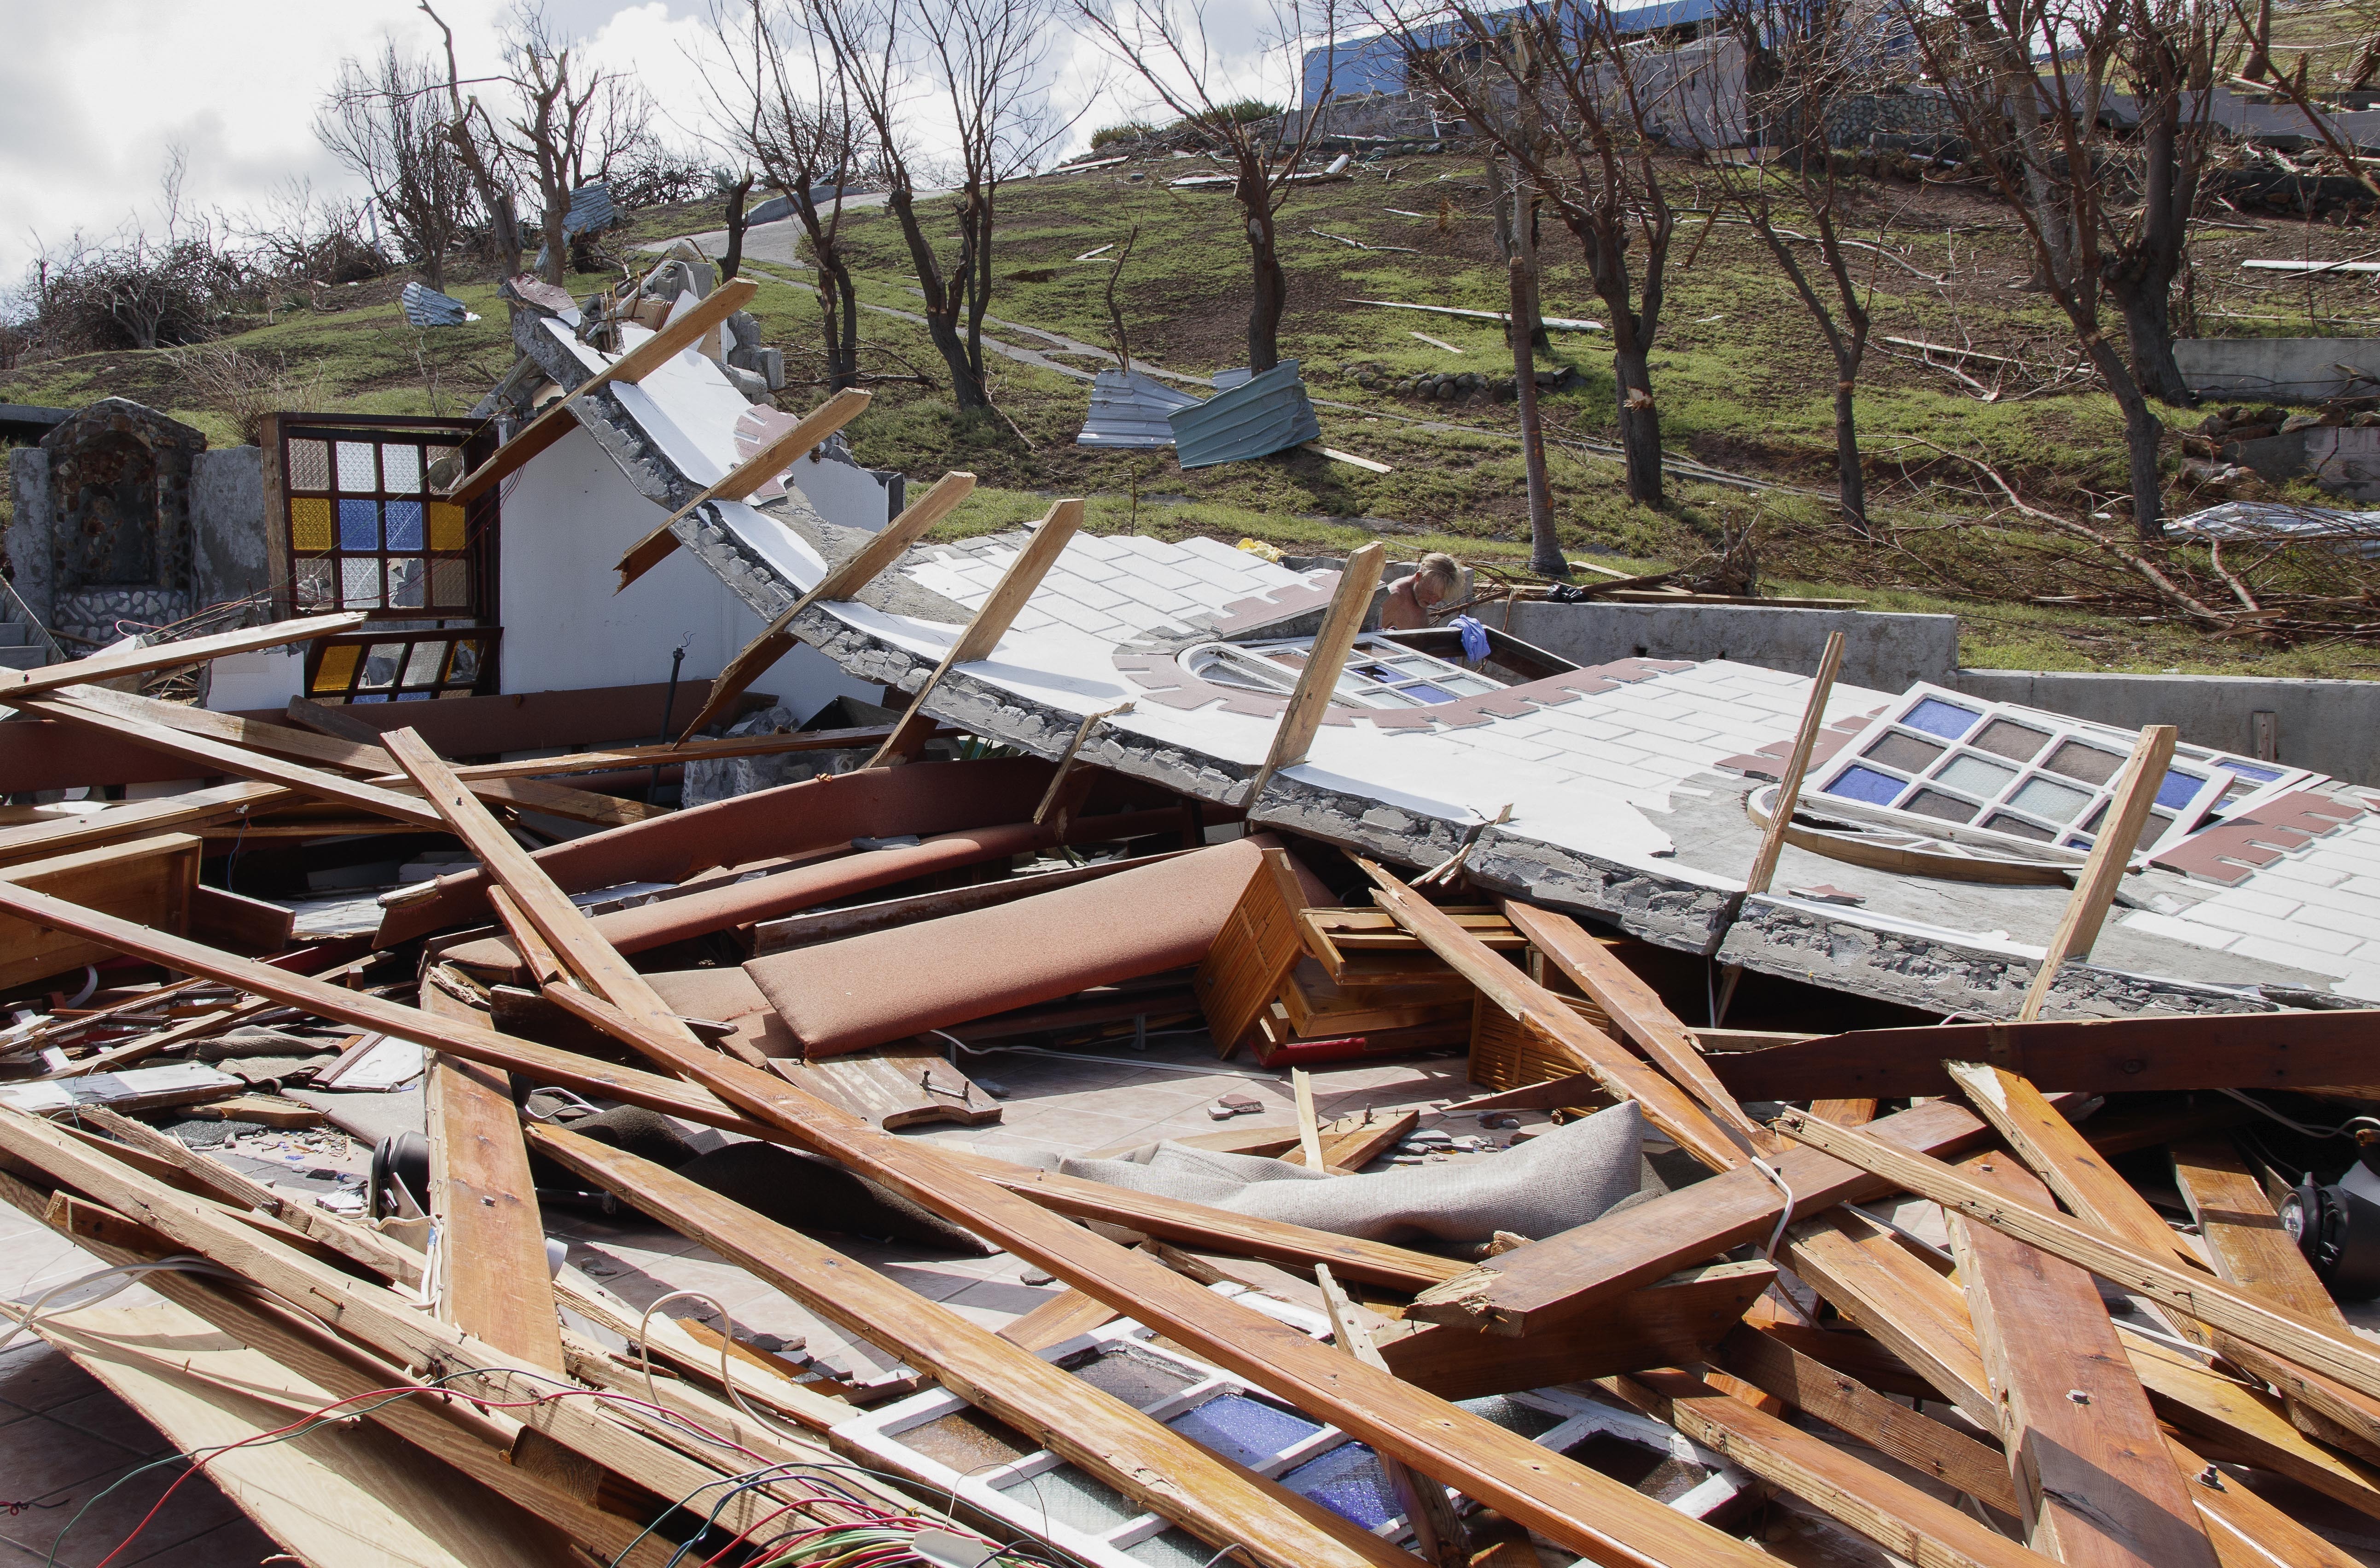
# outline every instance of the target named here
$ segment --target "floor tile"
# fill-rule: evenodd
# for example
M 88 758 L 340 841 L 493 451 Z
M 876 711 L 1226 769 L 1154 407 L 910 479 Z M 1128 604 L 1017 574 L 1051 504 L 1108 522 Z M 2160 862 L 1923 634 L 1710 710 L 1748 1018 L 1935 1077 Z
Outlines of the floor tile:
M 117 1564 L 147 1558 L 161 1562 L 179 1562 L 173 1550 L 240 1516 L 236 1508 L 203 1474 L 190 1477 L 165 1497 L 183 1467 L 176 1464 L 130 1474 L 137 1467 L 120 1465 L 56 1495 L 71 1498 L 71 1506 L 0 1520 L 0 1532 L 15 1544 L 45 1554 L 56 1545 L 58 1568 L 91 1568 L 140 1528 L 133 1550 L 117 1559 Z M 144 1527 L 141 1524 L 164 1497 L 164 1505 Z M 108 1484 L 127 1476 L 122 1484 L 108 1491 Z
M 67 1358 L 39 1340 L 30 1343 L 21 1341 L 0 1357 L 0 1400 L 24 1412 L 44 1411 L 82 1398 L 104 1387 Z

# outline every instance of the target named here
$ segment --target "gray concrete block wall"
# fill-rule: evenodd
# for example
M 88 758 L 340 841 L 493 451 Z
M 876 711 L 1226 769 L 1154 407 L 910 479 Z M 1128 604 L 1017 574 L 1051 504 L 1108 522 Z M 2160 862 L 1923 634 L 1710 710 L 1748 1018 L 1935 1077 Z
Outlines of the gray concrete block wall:
M 36 445 L 13 448 L 8 453 L 13 516 L 6 541 L 14 590 L 34 616 L 45 626 L 53 619 L 55 587 L 50 541 L 51 529 L 48 453 Z
M 201 452 L 195 460 L 190 497 L 193 552 L 194 595 L 198 605 L 211 605 L 269 591 L 270 580 L 260 447 L 246 445 Z
M 1918 681 L 1946 682 L 1958 665 L 1958 619 L 1952 615 L 1775 608 L 1749 605 L 1668 605 L 1598 602 L 1563 603 L 1532 602 L 1514 604 L 1510 628 L 1514 636 L 1585 666 L 1630 657 L 1732 661 L 1805 675 L 1815 674 L 1828 634 L 1840 629 L 1847 638 L 1841 681 L 1897 694 Z M 1500 625 L 1501 611 L 1491 606 L 1483 613 L 1488 624 Z
M 2259 713 L 2270 714 L 2278 760 L 2358 784 L 2380 785 L 2380 682 L 2278 678 L 1961 669 L 1946 683 L 1976 697 L 2024 705 L 2131 729 L 2153 723 L 2174 723 L 2183 740 L 2255 757 Z
M 2173 345 L 2176 363 L 2192 390 L 2217 396 L 2235 396 L 2245 402 L 2313 402 L 2334 396 L 2369 393 L 2374 378 L 2380 378 L 2380 339 L 2336 337 L 2243 337 L 2177 340 Z

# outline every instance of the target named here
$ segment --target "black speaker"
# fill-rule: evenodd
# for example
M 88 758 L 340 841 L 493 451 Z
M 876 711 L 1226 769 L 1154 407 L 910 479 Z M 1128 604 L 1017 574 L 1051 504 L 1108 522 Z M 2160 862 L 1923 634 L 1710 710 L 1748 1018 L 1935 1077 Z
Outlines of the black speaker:
M 2371 1163 L 2377 1151 L 2368 1150 L 2336 1185 L 2317 1187 L 2309 1173 L 2278 1207 L 2281 1222 L 2331 1294 L 2340 1300 L 2360 1301 L 2380 1296 L 2380 1174 Z

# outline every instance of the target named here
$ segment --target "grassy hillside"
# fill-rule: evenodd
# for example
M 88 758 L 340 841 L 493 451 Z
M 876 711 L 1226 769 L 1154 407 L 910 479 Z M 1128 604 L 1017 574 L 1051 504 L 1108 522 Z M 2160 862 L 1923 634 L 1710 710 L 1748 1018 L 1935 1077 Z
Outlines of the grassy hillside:
M 1969 662 L 2029 667 L 2365 675 L 2374 668 L 2352 645 L 2279 648 L 2028 602 L 2069 590 L 2058 552 L 2000 533 L 1967 470 L 1935 446 L 1988 458 L 2039 504 L 2081 517 L 2125 486 L 2119 421 L 2111 401 L 2060 370 L 2074 355 L 2055 307 L 2020 286 L 2028 269 L 2010 213 L 1961 188 L 1892 178 L 1862 188 L 1850 228 L 1881 248 L 1863 254 L 1877 335 L 1971 347 L 2015 363 L 1968 362 L 1969 385 L 1910 348 L 1876 344 L 1859 394 L 1879 545 L 1850 539 L 1834 519 L 1830 359 L 1784 280 L 1747 228 L 1712 218 L 1708 171 L 1675 166 L 1682 214 L 1652 366 L 1669 450 L 1773 485 L 1765 491 L 1675 481 L 1663 509 L 1627 502 L 1616 461 L 1587 447 L 1616 436 L 1608 348 L 1597 334 L 1556 334 L 1549 369 L 1574 365 L 1583 379 L 1544 399 L 1564 545 L 1623 569 L 1679 566 L 1750 530 L 1767 593 L 1828 593 L 1887 608 L 1959 612 Z M 1504 290 L 1477 160 L 1455 154 L 1404 158 L 1298 191 L 1281 216 L 1292 294 L 1282 348 L 1301 359 L 1329 444 L 1394 466 L 1379 476 L 1305 451 L 1184 474 L 1170 454 L 1094 453 L 1071 444 L 1088 401 L 1086 382 L 997 359 L 992 391 L 1004 418 L 957 419 L 941 386 L 888 378 L 850 435 L 862 459 L 924 478 L 964 466 L 985 482 L 948 529 L 974 532 L 1038 514 L 1053 494 L 1088 495 L 1094 529 L 1263 539 L 1306 551 L 1339 551 L 1386 534 L 1399 553 L 1439 547 L 1477 564 L 1517 568 L 1527 555 L 1524 491 L 1512 408 L 1486 397 L 1426 403 L 1392 391 L 1396 380 L 1427 371 L 1510 375 L 1512 360 L 1495 324 L 1356 306 L 1357 297 L 1500 310 Z M 1246 255 L 1227 194 L 1165 185 L 1207 164 L 1163 160 L 1024 181 L 1002 191 L 993 318 L 1098 344 L 1110 340 L 1105 294 L 1114 253 L 1075 259 L 1140 231 L 1115 289 L 1136 358 L 1197 376 L 1245 362 Z M 426 333 L 405 324 L 393 279 L 326 292 L 323 304 L 238 334 L 229 344 L 279 367 L 291 405 L 451 414 L 466 408 L 511 359 L 492 282 L 451 284 L 484 320 Z M 2204 333 L 2360 332 L 2372 307 L 2353 278 L 2249 283 L 2245 256 L 2347 257 L 2363 242 L 2354 232 L 2290 221 L 2204 228 L 2190 297 Z M 0 400 L 73 406 L 110 393 L 140 398 L 229 440 L 227 410 L 207 405 L 171 354 L 109 354 L 30 366 L 0 379 Z M 816 372 L 820 311 L 800 268 L 754 262 L 759 317 L 796 383 Z M 905 249 L 889 215 L 871 210 L 845 216 L 866 304 L 902 312 L 918 304 Z M 862 322 L 868 371 L 945 379 L 922 326 L 872 310 Z M 1543 237 L 1548 313 L 1601 319 L 1574 243 L 1548 214 Z M 712 225 L 708 208 L 639 213 L 620 248 Z M 1047 340 L 992 324 L 993 336 L 1037 349 Z M 797 383 L 781 400 L 798 408 L 821 395 Z M 2175 511 L 2223 498 L 2173 492 Z M 2171 411 L 2177 432 L 2202 415 Z

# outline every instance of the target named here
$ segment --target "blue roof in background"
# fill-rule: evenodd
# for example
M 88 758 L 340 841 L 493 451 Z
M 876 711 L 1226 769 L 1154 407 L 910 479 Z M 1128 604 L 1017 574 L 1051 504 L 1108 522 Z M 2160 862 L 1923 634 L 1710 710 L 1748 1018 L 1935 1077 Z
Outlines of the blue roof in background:
M 1331 46 L 1310 49 L 1302 61 L 1300 106 L 1310 106 L 1320 99 L 1327 70 L 1333 97 L 1403 91 L 1407 84 L 1401 45 L 1384 33 L 1339 40 Z M 1665 0 L 1658 4 L 1614 8 L 1611 13 L 1613 22 L 1622 33 L 1636 33 L 1710 20 L 1719 13 L 1719 0 Z M 1455 23 L 1450 21 L 1418 32 L 1417 37 L 1431 44 L 1452 40 Z M 1490 18 L 1521 14 L 1525 7 L 1487 14 Z

